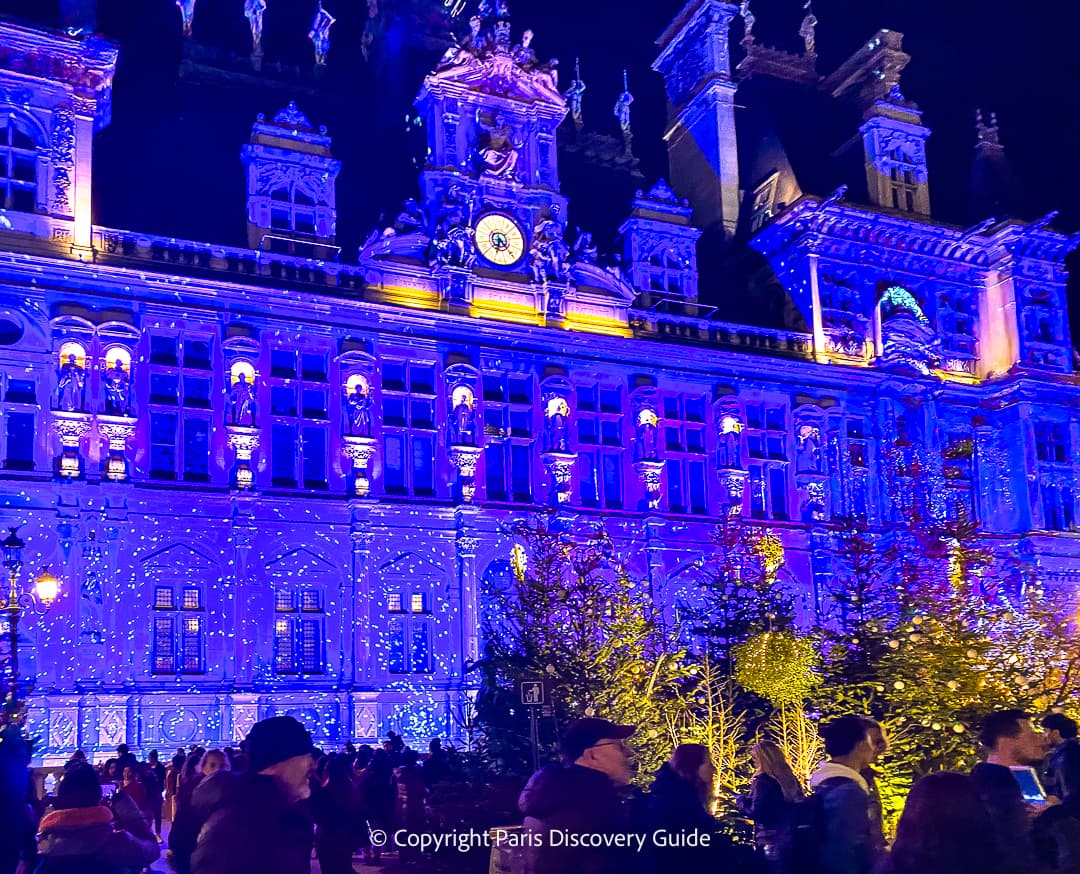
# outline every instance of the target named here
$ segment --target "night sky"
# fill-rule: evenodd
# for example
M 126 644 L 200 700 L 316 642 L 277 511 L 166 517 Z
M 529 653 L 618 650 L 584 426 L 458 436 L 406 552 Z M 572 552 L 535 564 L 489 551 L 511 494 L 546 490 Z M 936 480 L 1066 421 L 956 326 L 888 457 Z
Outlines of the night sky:
M 367 63 L 358 50 L 366 16 L 365 0 L 323 0 L 336 18 L 327 74 L 317 81 L 311 76 L 312 52 L 306 36 L 317 0 L 269 0 L 266 21 L 267 64 L 297 67 L 266 78 L 273 86 L 242 74 L 197 84 L 176 75 L 182 55 L 178 13 L 172 0 L 98 0 L 98 28 L 122 47 L 111 127 L 98 137 L 95 156 L 95 220 L 106 225 L 240 245 L 244 234 L 243 174 L 238 156 L 256 112 L 271 114 L 294 97 L 315 124 L 327 124 L 344 167 L 338 185 L 339 241 L 352 253 L 381 213 L 395 213 L 403 198 L 413 195 L 421 140 L 404 123 L 424 71 L 432 65 L 440 50 L 415 48 L 411 34 L 389 33 Z M 1080 4 L 1057 2 L 1028 6 L 971 0 L 914 0 L 889 4 L 856 0 L 814 0 L 820 72 L 829 73 L 880 27 L 902 31 L 912 60 L 901 81 L 905 96 L 919 104 L 932 135 L 928 145 L 932 205 L 936 218 L 967 225 L 968 181 L 973 151 L 975 108 L 994 111 L 1023 197 L 1019 217 L 1035 218 L 1060 209 L 1054 228 L 1071 234 L 1080 228 Z M 614 0 L 511 0 L 515 34 L 531 26 L 539 55 L 560 57 L 564 88 L 579 55 L 587 88 L 584 106 L 586 126 L 614 134 L 618 128 L 612 110 L 625 66 L 636 98 L 633 111 L 634 149 L 648 183 L 668 171 L 661 135 L 665 118 L 662 82 L 650 69 L 655 40 L 682 4 L 676 0 L 619 3 Z M 218 53 L 210 67 L 242 69 L 248 38 L 242 0 L 196 0 L 196 41 Z M 801 0 L 752 0 L 758 41 L 793 50 L 800 47 Z M 0 11 L 28 20 L 56 22 L 60 0 L 0 0 Z M 1073 336 L 1080 336 L 1080 283 L 1073 283 Z M 614 222 L 626 206 L 612 203 Z

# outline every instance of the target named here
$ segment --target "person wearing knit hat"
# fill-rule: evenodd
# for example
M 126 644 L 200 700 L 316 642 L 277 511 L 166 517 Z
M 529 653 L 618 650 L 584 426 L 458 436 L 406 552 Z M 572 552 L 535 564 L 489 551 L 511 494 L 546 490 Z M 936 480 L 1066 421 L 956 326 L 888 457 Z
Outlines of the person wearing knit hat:
M 310 795 L 310 777 L 314 766 L 312 737 L 306 728 L 292 716 L 275 716 L 254 724 L 245 741 L 250 767 L 246 774 L 220 771 L 203 780 L 195 791 L 191 802 L 203 822 L 191 863 L 191 874 L 231 874 L 238 871 L 250 871 L 262 874 L 310 874 L 313 839 L 313 825 L 306 802 Z

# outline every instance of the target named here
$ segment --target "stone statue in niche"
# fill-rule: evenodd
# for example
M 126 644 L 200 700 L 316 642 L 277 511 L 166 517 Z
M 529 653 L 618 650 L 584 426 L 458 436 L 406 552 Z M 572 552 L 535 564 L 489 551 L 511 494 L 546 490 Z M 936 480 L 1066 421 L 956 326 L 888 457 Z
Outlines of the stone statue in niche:
M 736 470 L 741 469 L 741 464 L 738 435 L 741 429 L 741 424 L 734 416 L 724 415 L 720 422 L 720 431 L 718 443 L 718 464 L 720 469 L 731 469 Z
M 83 569 L 83 578 L 80 584 L 80 624 L 79 643 L 101 644 L 104 642 L 104 625 L 103 584 L 107 571 L 105 555 L 102 548 L 96 541 L 94 532 L 90 531 L 82 549 Z
M 237 426 L 254 427 L 255 401 L 255 388 L 253 383 L 249 383 L 246 373 L 240 372 L 230 392 L 231 413 L 231 423 Z
M 475 417 L 472 396 L 468 392 L 462 391 L 453 412 L 452 421 L 452 432 L 451 437 L 453 445 L 475 445 L 476 440 L 475 433 Z
M 363 386 L 357 382 L 347 399 L 349 427 L 349 433 L 353 436 L 369 438 L 372 436 L 372 429 L 371 402 L 370 392 L 362 390 Z
M 518 177 L 518 167 L 520 151 L 525 142 L 515 138 L 515 132 L 502 113 L 495 113 L 489 124 L 483 120 L 482 113 L 477 113 L 477 125 L 483 132 L 477 151 L 481 167 L 481 176 L 516 181 Z
M 801 425 L 797 432 L 797 472 L 804 473 L 820 473 L 822 457 L 820 438 L 820 432 L 818 428 L 810 425 Z
M 85 398 L 85 370 L 79 363 L 76 354 L 69 353 L 59 369 L 57 388 L 57 405 L 58 409 L 69 412 L 80 412 L 84 410 Z
M 636 433 L 637 455 L 640 460 L 654 460 L 658 459 L 657 434 L 658 417 L 652 409 L 644 409 L 638 413 L 636 425 Z
M 116 359 L 111 368 L 106 369 L 103 378 L 105 397 L 105 412 L 110 415 L 125 416 L 129 415 L 129 394 L 130 378 L 120 359 Z
M 546 446 L 548 451 L 557 452 L 569 452 L 568 431 L 569 405 L 563 398 L 553 398 L 548 404 L 545 426 L 546 430 Z

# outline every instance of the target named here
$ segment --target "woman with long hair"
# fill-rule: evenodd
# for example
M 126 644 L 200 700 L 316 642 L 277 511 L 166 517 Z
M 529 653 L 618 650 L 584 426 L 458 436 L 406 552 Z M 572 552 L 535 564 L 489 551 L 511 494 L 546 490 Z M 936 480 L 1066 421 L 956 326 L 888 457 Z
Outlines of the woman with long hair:
M 738 808 L 754 822 L 755 846 L 776 872 L 786 870 L 793 838 L 793 806 L 805 800 L 805 795 L 781 748 L 773 741 L 761 740 L 751 748 L 751 756 L 755 766 L 750 792 L 739 799 Z
M 913 786 L 908 796 L 891 851 L 878 867 L 878 874 L 1019 874 L 1008 867 L 997 844 L 995 825 L 980 799 L 977 786 L 969 775 L 952 772 L 940 772 L 921 777 Z

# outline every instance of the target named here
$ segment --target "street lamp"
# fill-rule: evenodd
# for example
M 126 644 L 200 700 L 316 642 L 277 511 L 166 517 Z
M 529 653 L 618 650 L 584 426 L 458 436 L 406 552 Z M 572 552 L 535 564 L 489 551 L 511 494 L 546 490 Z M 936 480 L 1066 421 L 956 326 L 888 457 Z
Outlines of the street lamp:
M 3 566 L 8 572 L 8 592 L 6 597 L 0 595 L 0 612 L 7 614 L 11 669 L 7 693 L 4 699 L 0 722 L 19 722 L 22 714 L 22 706 L 19 696 L 18 639 L 18 623 L 23 611 L 30 610 L 40 615 L 47 611 L 55 601 L 59 593 L 59 581 L 47 568 L 43 569 L 35 580 L 33 593 L 20 591 L 19 576 L 22 566 L 22 555 L 25 543 L 18 535 L 18 527 L 10 527 L 8 535 L 0 544 L 3 554 Z

